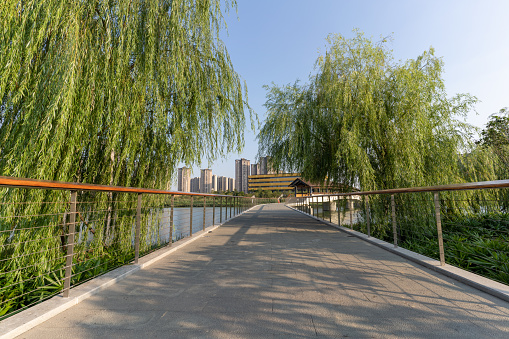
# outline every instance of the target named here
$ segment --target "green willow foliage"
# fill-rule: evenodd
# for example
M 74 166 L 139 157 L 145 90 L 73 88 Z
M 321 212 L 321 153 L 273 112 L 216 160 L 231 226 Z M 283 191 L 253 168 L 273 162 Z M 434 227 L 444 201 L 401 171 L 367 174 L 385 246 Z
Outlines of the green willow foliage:
M 268 88 L 266 105 L 268 116 L 258 137 L 260 153 L 270 155 L 276 169 L 301 172 L 304 177 L 315 182 L 329 181 L 357 187 L 366 190 L 432 185 L 462 182 L 457 166 L 460 161 L 459 152 L 468 146 L 465 136 L 470 127 L 457 119 L 469 111 L 476 99 L 468 95 L 458 95 L 451 99 L 447 98 L 442 76 L 443 64 L 431 48 L 414 60 L 394 61 L 392 53 L 386 46 L 386 40 L 376 43 L 357 32 L 351 40 L 339 35 L 329 35 L 326 53 L 318 58 L 316 65 L 316 73 L 310 77 L 309 84 L 301 85 L 297 83 L 281 87 L 274 85 Z
M 237 4 L 232 0 L 172 0 L 43 0 L 4 0 L 0 5 L 0 173 L 4 175 L 40 179 L 158 188 L 166 188 L 178 163 L 199 163 L 203 156 L 212 159 L 227 152 L 240 150 L 243 146 L 245 95 L 238 75 L 234 70 L 225 47 L 217 36 L 224 26 L 223 11 Z
M 507 179 L 509 172 L 509 108 L 503 108 L 498 113 L 490 115 L 490 119 L 486 125 L 485 129 L 481 130 L 481 139 L 476 143 L 484 150 L 490 151 L 497 162 L 497 176 L 501 179 Z

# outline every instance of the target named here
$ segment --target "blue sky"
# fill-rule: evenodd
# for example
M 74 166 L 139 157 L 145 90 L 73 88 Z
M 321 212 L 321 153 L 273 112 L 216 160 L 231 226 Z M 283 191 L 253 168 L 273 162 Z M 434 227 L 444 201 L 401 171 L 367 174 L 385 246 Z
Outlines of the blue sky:
M 431 46 L 435 47 L 435 54 L 443 58 L 445 65 L 444 79 L 449 96 L 459 93 L 470 93 L 482 101 L 475 107 L 478 114 L 471 112 L 466 121 L 479 127 L 484 126 L 490 115 L 509 105 L 509 0 L 455 1 L 450 0 L 432 1 L 395 0 L 391 1 L 364 0 L 360 1 L 332 0 L 238 0 L 238 15 L 233 11 L 226 17 L 229 35 L 223 34 L 222 38 L 230 54 L 235 69 L 247 83 L 250 103 L 262 123 L 266 114 L 264 106 L 266 92 L 262 86 L 273 83 L 280 85 L 291 83 L 298 79 L 306 83 L 320 52 L 325 52 L 325 39 L 329 33 L 340 33 L 348 38 L 353 36 L 352 30 L 357 27 L 367 36 L 375 38 L 392 35 L 393 40 L 390 46 L 396 59 L 404 60 L 416 57 Z M 258 148 L 256 134 L 246 125 L 244 152 L 237 154 L 232 154 L 211 164 L 205 163 L 192 169 L 194 176 L 199 176 L 199 168 L 212 168 L 214 174 L 234 177 L 234 160 L 243 157 L 254 163 Z

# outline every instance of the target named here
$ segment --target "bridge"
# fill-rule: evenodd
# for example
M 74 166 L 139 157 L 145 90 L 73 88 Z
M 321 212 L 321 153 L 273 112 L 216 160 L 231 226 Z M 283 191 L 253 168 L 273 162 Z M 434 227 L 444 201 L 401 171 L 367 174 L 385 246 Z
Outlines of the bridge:
M 348 209 L 353 209 L 354 203 L 362 201 L 361 196 L 357 195 L 344 196 L 336 195 L 328 193 L 322 193 L 320 192 L 316 193 L 314 192 L 307 195 L 297 198 L 290 198 L 287 204 L 291 206 L 296 206 L 297 202 L 304 205 L 312 207 L 313 205 L 318 206 L 325 211 L 334 211 L 338 209 L 338 203 L 344 202 Z
M 506 338 L 509 334 L 509 286 L 488 278 L 507 281 L 504 261 L 496 260 L 508 253 L 504 247 L 508 180 L 455 185 L 322 195 L 318 201 L 303 197 L 287 199 L 285 204 L 250 198 L 56 182 L 0 177 L 4 200 L 0 206 L 0 318 L 0 338 L 170 337 L 243 338 L 289 337 L 464 338 Z M 44 201 L 12 202 L 8 195 L 19 190 L 48 190 Z M 477 224 L 468 225 L 462 215 L 452 224 L 452 205 L 469 212 L 469 219 L 477 207 Z M 342 204 L 337 210 L 326 208 L 327 202 Z M 463 266 L 486 277 L 456 267 Z M 442 230 L 442 213 L 447 216 Z
M 185 338 L 237 338 L 298 337 L 411 338 L 506 338 L 509 334 L 509 306 L 507 302 L 466 285 L 332 227 L 281 204 L 269 204 L 256 206 L 219 227 L 204 233 L 192 243 L 88 298 L 22 334 L 21 338 L 95 338 L 99 337 L 146 338 L 172 337 Z

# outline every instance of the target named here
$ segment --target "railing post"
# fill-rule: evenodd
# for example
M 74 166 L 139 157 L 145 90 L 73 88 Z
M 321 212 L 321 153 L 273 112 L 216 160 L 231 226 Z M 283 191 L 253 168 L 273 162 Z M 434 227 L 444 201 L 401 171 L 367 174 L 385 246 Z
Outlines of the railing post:
M 325 220 L 325 196 L 322 195 L 322 219 Z
M 215 224 L 215 204 L 216 198 L 215 196 L 212 198 L 213 202 L 213 211 L 212 222 L 212 226 L 216 225 Z
M 324 209 L 324 197 L 322 194 L 321 198 L 322 202 L 322 219 L 325 220 Z
M 193 225 L 192 221 L 193 217 L 193 204 L 194 196 L 191 196 L 190 203 L 190 237 L 192 236 L 193 232 Z
M 229 210 L 230 214 L 229 218 L 231 219 L 232 217 L 232 201 L 233 197 L 229 199 L 229 206 L 230 204 L 229 208 L 230 206 Z
M 170 221 L 170 238 L 169 245 L 171 246 L 173 242 L 173 236 L 174 218 L 174 200 L 175 196 L 173 194 L 171 197 L 171 202 Z
M 369 200 L 369 196 L 366 196 L 366 201 L 365 199 L 366 207 L 366 213 L 367 231 L 367 236 L 370 237 L 371 235 L 370 218 L 370 209 Z
M 220 204 L 219 202 L 220 210 L 220 223 L 222 223 L 223 205 L 222 200 L 223 202 L 223 197 L 220 197 Z
M 435 211 L 437 230 L 438 235 L 439 253 L 441 266 L 445 266 L 445 258 L 443 240 L 441 221 L 440 206 L 439 194 L 438 192 L 434 192 L 434 199 Z
M 338 226 L 341 226 L 341 222 L 340 217 L 341 217 L 340 206 L 339 204 L 340 198 L 338 194 L 338 198 L 337 202 L 338 201 L 337 205 L 338 213 L 337 211 L 338 217 Z
M 394 243 L 394 247 L 396 248 L 398 247 L 397 234 L 396 216 L 395 201 L 394 194 L 391 194 L 392 215 L 393 234 Z
M 328 198 L 329 210 L 329 221 L 331 224 L 332 220 L 332 208 L 331 197 L 329 194 Z
M 72 273 L 72 268 L 73 254 L 75 234 L 76 213 L 77 195 L 77 191 L 73 190 L 72 189 L 70 199 L 70 208 L 69 221 L 67 231 L 68 232 L 66 250 L 67 248 L 65 272 L 64 283 L 63 297 L 67 298 L 69 295 Z
M 204 195 L 203 200 L 204 198 L 203 203 L 203 231 L 205 231 L 206 215 L 206 198 Z
M 135 238 L 135 258 L 134 263 L 137 264 L 138 262 L 139 256 L 140 240 L 141 220 L 141 212 L 142 198 L 142 194 L 138 192 L 137 207 L 136 221 Z
M 351 197 L 348 199 L 349 203 L 349 209 L 350 223 L 350 227 L 353 231 L 353 199 Z

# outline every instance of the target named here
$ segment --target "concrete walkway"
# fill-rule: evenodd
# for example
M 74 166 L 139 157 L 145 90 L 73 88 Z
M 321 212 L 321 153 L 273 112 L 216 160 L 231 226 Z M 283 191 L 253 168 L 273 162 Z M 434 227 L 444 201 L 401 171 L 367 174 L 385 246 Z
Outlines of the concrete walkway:
M 509 304 L 496 298 L 433 272 L 377 247 L 345 234 L 281 205 L 274 204 L 255 208 L 162 260 L 75 306 L 26 333 L 20 338 L 297 338 L 302 337 L 407 338 L 509 338 Z

